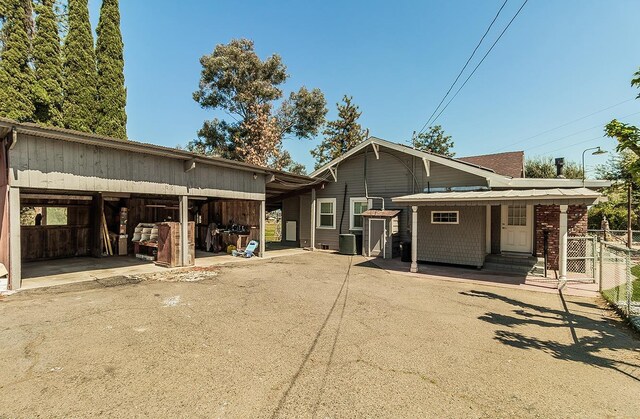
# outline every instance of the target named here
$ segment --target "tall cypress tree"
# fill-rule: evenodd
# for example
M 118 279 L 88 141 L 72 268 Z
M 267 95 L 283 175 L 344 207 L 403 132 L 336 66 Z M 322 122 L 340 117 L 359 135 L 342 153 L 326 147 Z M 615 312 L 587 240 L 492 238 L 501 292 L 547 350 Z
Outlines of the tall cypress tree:
M 63 49 L 64 63 L 63 68 L 65 97 L 63 104 L 63 118 L 65 127 L 71 129 L 87 132 L 93 132 L 95 128 L 98 105 L 97 104 L 97 76 L 94 46 L 88 10 L 88 0 L 68 0 L 68 30 Z
M 127 91 L 125 87 L 124 68 L 123 43 L 120 28 L 119 0 L 103 0 L 97 32 L 96 57 L 97 61 L 99 110 L 96 132 L 101 134 L 123 139 L 126 139 L 126 127 L 127 117 L 125 108 Z
M 1 35 L 2 45 L 0 52 L 0 116 L 23 121 L 32 120 L 34 112 L 33 99 L 33 92 L 34 76 L 30 64 L 31 42 L 31 30 L 29 26 L 31 19 L 31 13 L 30 3 L 23 0 L 3 0 L 4 22 Z
M 33 43 L 33 57 L 35 68 L 35 76 L 36 80 L 34 100 L 36 121 L 47 125 L 58 126 L 63 126 L 62 109 L 63 93 L 62 61 L 60 40 L 54 8 L 55 0 L 42 0 L 36 8 L 37 15 L 36 22 L 36 32 Z

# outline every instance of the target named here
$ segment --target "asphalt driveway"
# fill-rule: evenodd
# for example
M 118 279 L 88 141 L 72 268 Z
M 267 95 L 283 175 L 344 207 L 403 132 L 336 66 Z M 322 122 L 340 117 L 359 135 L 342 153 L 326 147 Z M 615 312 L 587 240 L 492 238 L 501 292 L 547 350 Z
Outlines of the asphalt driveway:
M 321 253 L 307 254 L 229 267 L 193 276 L 162 275 L 143 281 L 123 278 L 37 292 L 20 293 L 0 300 L 0 417 L 152 416 L 157 417 L 423 417 L 427 416 L 506 417 L 568 417 L 636 416 L 640 415 L 640 341 L 596 300 L 397 275 L 375 268 L 361 258 Z

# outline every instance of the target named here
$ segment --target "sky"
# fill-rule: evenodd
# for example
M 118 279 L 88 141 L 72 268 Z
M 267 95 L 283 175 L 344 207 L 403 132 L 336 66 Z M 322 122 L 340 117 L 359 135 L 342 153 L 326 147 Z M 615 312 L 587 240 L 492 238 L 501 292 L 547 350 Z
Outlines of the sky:
M 425 124 L 505 0 L 397 1 L 345 1 L 327 0 L 320 2 L 280 1 L 124 0 L 120 2 L 125 53 L 125 74 L 128 93 L 128 136 L 135 140 L 169 146 L 184 145 L 195 137 L 204 120 L 224 115 L 200 108 L 191 95 L 197 89 L 201 68 L 198 58 L 213 51 L 215 46 L 235 38 L 251 38 L 261 59 L 279 53 L 291 75 L 284 88 L 286 94 L 303 86 L 322 89 L 329 107 L 328 119 L 336 119 L 336 104 L 347 93 L 363 112 L 359 122 L 374 136 L 396 142 L 405 142 Z M 603 126 L 613 118 L 640 125 L 640 100 L 633 100 L 639 92 L 629 84 L 633 74 L 640 66 L 640 24 L 640 0 L 530 0 L 464 88 L 437 121 L 453 139 L 458 157 L 504 151 L 524 150 L 527 157 L 547 156 L 562 157 L 579 162 L 584 149 L 601 146 L 613 154 L 617 142 L 603 136 Z M 462 78 L 463 82 L 525 0 L 509 0 Z M 309 152 L 321 141 L 320 136 L 314 140 L 285 139 L 285 144 L 293 157 L 312 171 L 314 162 Z M 593 175 L 593 168 L 608 158 L 586 153 L 587 174 Z M 95 29 L 101 0 L 90 0 L 90 14 Z

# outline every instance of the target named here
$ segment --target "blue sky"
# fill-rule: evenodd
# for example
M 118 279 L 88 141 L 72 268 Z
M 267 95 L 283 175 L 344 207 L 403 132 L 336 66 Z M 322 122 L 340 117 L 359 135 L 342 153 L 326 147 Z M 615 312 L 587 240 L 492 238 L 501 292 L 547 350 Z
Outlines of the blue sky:
M 170 146 L 183 145 L 194 138 L 202 122 L 215 114 L 201 109 L 191 96 L 199 81 L 199 57 L 212 51 L 215 45 L 240 37 L 254 39 L 259 56 L 281 54 L 291 76 L 284 89 L 296 90 L 302 85 L 324 91 L 329 105 L 328 119 L 336 118 L 335 104 L 345 94 L 352 95 L 362 111 L 361 123 L 375 136 L 397 142 L 406 141 L 414 130 L 419 130 L 433 111 L 491 21 L 504 0 L 434 1 L 355 1 L 291 2 L 166 0 L 142 1 L 125 0 L 121 2 L 122 28 L 125 45 L 125 73 L 128 92 L 128 134 L 131 139 Z M 629 85 L 632 74 L 640 67 L 640 24 L 640 3 L 636 0 L 530 0 L 481 67 L 437 122 L 454 138 L 457 156 L 523 149 L 527 156 L 549 155 L 578 161 L 584 148 L 600 145 L 610 151 L 615 148 L 615 140 L 601 137 L 603 124 L 616 117 L 635 124 L 640 123 L 640 100 L 632 101 L 638 92 Z M 523 0 L 510 0 L 477 55 L 478 60 L 520 6 Z M 319 140 L 286 140 L 285 145 L 296 160 L 313 167 L 310 151 Z M 97 24 L 100 0 L 90 0 L 93 28 Z M 546 131 L 617 104 L 621 104 L 542 135 Z M 587 157 L 587 168 L 606 160 L 603 156 Z

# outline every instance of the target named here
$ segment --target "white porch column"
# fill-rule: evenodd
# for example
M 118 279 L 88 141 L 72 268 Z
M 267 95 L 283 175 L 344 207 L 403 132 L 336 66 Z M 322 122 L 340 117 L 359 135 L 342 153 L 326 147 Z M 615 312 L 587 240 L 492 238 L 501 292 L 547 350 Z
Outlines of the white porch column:
M 188 196 L 179 196 L 179 210 L 180 232 L 180 253 L 181 255 L 180 260 L 181 266 L 188 266 L 190 263 L 188 232 Z
M 21 234 L 20 211 L 20 188 L 14 187 L 9 187 L 8 192 L 9 228 L 9 266 L 6 267 L 9 273 L 9 289 L 14 290 L 20 289 L 22 280 L 21 271 Z
M 316 223 L 316 190 L 312 188 L 311 195 L 311 212 L 310 235 L 311 233 L 310 242 L 311 240 L 310 248 L 312 251 L 315 250 L 315 245 Z
M 567 250 L 568 242 L 568 217 L 567 213 L 568 205 L 560 205 L 559 228 L 559 278 L 562 280 L 566 280 L 567 276 L 567 260 L 568 248 Z
M 491 241 L 492 237 L 491 236 L 491 205 L 486 205 L 486 222 L 485 220 L 486 225 L 485 226 L 486 230 L 485 237 L 486 235 L 485 249 L 485 253 L 490 255 L 491 251 Z
M 266 203 L 263 199 L 260 203 L 260 222 L 259 226 L 260 230 L 259 251 L 259 257 L 266 257 Z
M 417 219 L 418 211 L 418 206 L 412 206 L 412 227 L 411 232 L 412 236 L 411 251 L 411 260 L 410 272 L 418 272 L 417 262 L 418 230 L 418 217 Z

